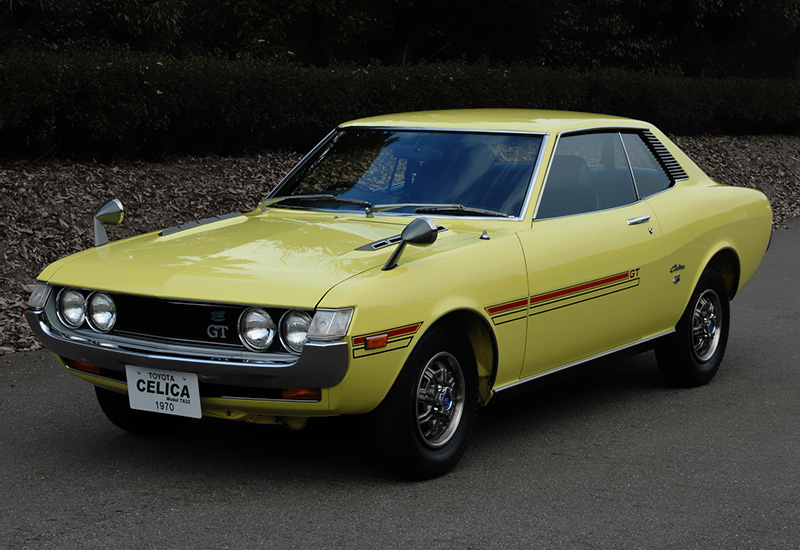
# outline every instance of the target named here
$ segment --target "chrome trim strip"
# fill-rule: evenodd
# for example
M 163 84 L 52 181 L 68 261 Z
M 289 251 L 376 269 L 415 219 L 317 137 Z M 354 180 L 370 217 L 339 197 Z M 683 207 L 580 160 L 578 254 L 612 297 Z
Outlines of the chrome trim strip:
M 521 385 L 560 371 L 601 358 L 648 342 L 665 336 L 675 332 L 675 328 L 669 330 L 613 349 L 596 355 L 555 368 L 545 372 L 536 374 L 498 388 L 493 388 L 493 391 L 496 393 Z
M 627 168 L 632 181 L 637 202 L 642 199 L 639 193 L 638 186 L 636 182 L 636 178 L 634 173 L 632 164 L 621 132 L 617 133 L 619 140 L 620 144 L 622 148 L 626 161 Z
M 259 357 L 257 353 L 168 344 L 159 344 L 95 333 L 91 339 L 78 334 L 68 334 L 49 325 L 42 311 L 25 310 L 25 316 L 36 336 L 50 352 L 65 358 L 124 373 L 126 364 L 152 368 L 197 373 L 200 382 L 244 387 L 263 388 L 331 387 L 339 383 L 347 373 L 349 362 L 348 343 L 344 341 L 330 343 L 307 342 L 300 356 L 287 353 Z
M 338 127 L 333 129 L 318 143 L 297 163 L 294 166 L 275 187 L 275 188 L 264 197 L 261 202 L 277 197 L 279 189 L 298 171 L 301 169 L 316 152 L 330 141 L 339 129 Z
M 448 127 L 412 126 L 405 126 L 389 125 L 385 126 L 375 125 L 360 125 L 356 124 L 350 125 L 337 126 L 337 129 L 345 130 L 350 129 L 385 130 L 410 131 L 442 132 L 451 133 L 463 133 L 496 134 L 526 135 L 535 136 L 545 136 L 550 133 L 546 131 L 511 130 L 509 129 L 490 129 L 468 128 Z
M 523 201 L 523 208 L 520 214 L 520 219 L 524 219 L 526 216 L 529 209 L 535 186 L 542 164 L 546 148 L 550 137 L 550 133 L 544 133 L 542 137 L 542 141 L 540 145 L 535 166 L 529 183 L 527 192 Z
M 541 188 L 535 206 L 533 216 L 535 222 L 538 218 L 538 213 L 543 195 L 547 184 L 549 175 L 560 140 L 563 133 L 556 136 L 556 141 L 550 155 Z

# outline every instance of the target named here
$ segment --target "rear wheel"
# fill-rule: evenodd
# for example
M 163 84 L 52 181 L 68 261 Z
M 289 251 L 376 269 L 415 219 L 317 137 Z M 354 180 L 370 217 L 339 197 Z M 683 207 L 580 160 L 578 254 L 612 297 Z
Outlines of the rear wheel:
M 123 430 L 140 435 L 154 435 L 168 433 L 187 421 L 184 417 L 142 411 L 130 408 L 128 396 L 123 394 L 95 386 L 96 395 L 99 404 L 104 413 L 112 423 Z
M 402 371 L 386 398 L 373 415 L 373 429 L 385 458 L 397 474 L 412 479 L 428 479 L 442 475 L 452 469 L 464 454 L 473 425 L 477 404 L 477 377 L 474 357 L 469 343 L 465 337 L 434 327 L 413 350 Z
M 730 313 L 726 286 L 722 277 L 717 271 L 709 268 L 702 274 L 689 303 L 676 328 L 676 332 L 667 339 L 655 350 L 659 368 L 670 383 L 684 387 L 700 386 L 711 381 L 720 366 L 726 347 L 728 335 Z

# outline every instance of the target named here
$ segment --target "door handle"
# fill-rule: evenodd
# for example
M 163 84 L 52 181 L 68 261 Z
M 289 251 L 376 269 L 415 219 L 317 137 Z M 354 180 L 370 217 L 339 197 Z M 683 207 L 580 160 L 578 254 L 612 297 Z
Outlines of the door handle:
M 643 216 L 627 219 L 627 223 L 629 226 L 641 224 L 648 222 L 650 219 L 650 215 L 645 215 Z

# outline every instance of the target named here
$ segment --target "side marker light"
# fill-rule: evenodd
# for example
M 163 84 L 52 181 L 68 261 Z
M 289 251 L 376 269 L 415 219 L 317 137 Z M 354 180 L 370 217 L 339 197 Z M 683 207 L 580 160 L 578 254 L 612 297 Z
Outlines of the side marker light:
M 382 334 L 369 337 L 365 338 L 365 349 L 369 350 L 381 348 L 387 346 L 388 342 L 388 334 Z

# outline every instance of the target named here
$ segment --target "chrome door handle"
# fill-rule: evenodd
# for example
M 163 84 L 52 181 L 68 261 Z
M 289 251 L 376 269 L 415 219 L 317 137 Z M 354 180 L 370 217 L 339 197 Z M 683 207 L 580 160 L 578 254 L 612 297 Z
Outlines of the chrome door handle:
M 648 222 L 650 219 L 650 215 L 644 215 L 646 216 L 634 217 L 636 218 L 627 219 L 627 223 L 629 226 L 634 225 L 642 224 Z

